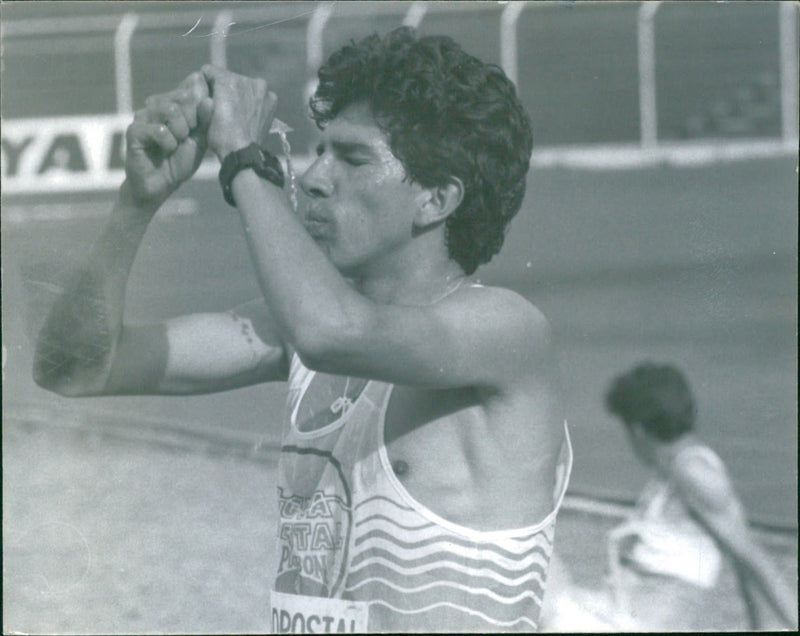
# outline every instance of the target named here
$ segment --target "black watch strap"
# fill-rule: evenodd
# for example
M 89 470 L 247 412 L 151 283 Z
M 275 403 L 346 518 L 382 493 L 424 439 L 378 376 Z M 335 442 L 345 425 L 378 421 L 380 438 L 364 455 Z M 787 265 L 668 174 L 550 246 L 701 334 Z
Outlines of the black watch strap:
M 262 148 L 255 142 L 246 147 L 230 153 L 223 159 L 219 174 L 219 179 L 225 201 L 232 206 L 236 206 L 231 187 L 233 179 L 241 170 L 250 168 L 260 177 L 269 181 L 279 187 L 283 187 L 285 182 L 282 168 L 278 158 Z

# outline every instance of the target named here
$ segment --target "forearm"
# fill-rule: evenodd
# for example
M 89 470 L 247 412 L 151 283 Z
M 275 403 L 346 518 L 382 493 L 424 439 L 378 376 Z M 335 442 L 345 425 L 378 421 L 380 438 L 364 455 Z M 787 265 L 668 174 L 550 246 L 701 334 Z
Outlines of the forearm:
M 346 338 L 368 311 L 369 302 L 354 290 L 342 276 L 312 239 L 291 209 L 282 190 L 258 178 L 253 172 L 248 170 L 240 173 L 233 181 L 233 190 L 259 283 L 268 305 L 285 340 L 293 345 L 301 355 L 306 351 L 314 351 L 322 341 L 334 347 L 337 340 Z
M 135 204 L 127 185 L 123 184 L 107 225 L 95 243 L 87 261 L 74 275 L 71 282 L 51 310 L 38 337 L 34 361 L 34 380 L 42 387 L 67 395 L 84 395 L 102 393 L 122 326 L 125 288 L 134 259 L 156 205 Z
M 797 610 L 796 599 L 783 580 L 781 574 L 767 553 L 753 536 L 743 516 L 730 513 L 724 516 L 705 518 L 705 524 L 720 546 L 730 558 L 734 566 L 746 601 L 751 604 L 748 608 L 751 619 L 763 623 L 764 616 L 756 600 L 762 600 L 781 621 L 785 627 L 797 628 Z M 758 629 L 764 625 L 755 625 Z
M 796 629 L 798 621 L 796 599 L 787 586 L 783 581 L 780 573 L 770 560 L 768 555 L 758 546 L 754 544 L 750 549 L 744 552 L 740 552 L 735 556 L 736 568 L 742 587 L 747 589 L 748 596 L 752 599 L 763 598 L 787 628 Z M 762 612 L 757 611 L 756 615 L 761 622 Z M 756 625 L 755 628 L 763 628 L 763 625 Z

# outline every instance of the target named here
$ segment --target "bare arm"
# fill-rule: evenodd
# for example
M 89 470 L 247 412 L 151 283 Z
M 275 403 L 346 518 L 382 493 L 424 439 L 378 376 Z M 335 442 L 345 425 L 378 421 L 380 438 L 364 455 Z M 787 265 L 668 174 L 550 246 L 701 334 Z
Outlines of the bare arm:
M 435 305 L 424 307 L 379 304 L 359 293 L 338 271 L 291 210 L 283 190 L 257 177 L 252 170 L 243 170 L 233 179 L 232 188 L 259 283 L 283 339 L 291 345 L 309 368 L 328 373 L 354 375 L 396 383 L 437 388 L 476 386 L 497 390 L 508 389 L 513 382 L 530 384 L 534 375 L 542 388 L 549 382 L 543 377 L 553 368 L 551 338 L 546 320 L 531 304 L 510 291 L 486 288 L 462 289 Z M 212 89 L 215 107 L 208 134 L 210 147 L 222 159 L 230 152 L 259 141 L 270 123 L 276 100 L 262 80 L 254 80 L 211 67 L 203 67 Z
M 275 329 L 263 300 L 257 300 L 224 313 L 210 313 L 186 315 L 158 324 L 123 328 L 104 392 L 108 394 L 142 394 L 181 395 L 218 392 L 264 382 L 284 380 L 288 377 L 289 360 L 283 344 L 275 337 Z
M 554 369 L 552 337 L 546 318 L 532 305 L 512 291 L 495 288 L 463 288 L 435 305 L 419 307 L 376 303 L 359 293 L 341 276 L 290 211 L 281 190 L 246 171 L 234 180 L 234 191 L 259 282 L 284 339 L 294 347 L 307 366 L 321 372 L 352 375 L 408 385 L 441 388 L 473 385 L 502 391 L 512 381 L 530 382 L 531 374 L 541 375 Z
M 37 341 L 33 370 L 35 382 L 44 388 L 69 396 L 103 394 L 106 382 L 122 331 L 122 318 L 125 286 L 133 261 L 150 219 L 157 209 L 158 203 L 137 204 L 132 196 L 130 183 L 125 182 L 115 203 L 109 222 L 96 242 L 85 265 L 75 274 L 71 283 L 55 304 L 46 319 Z
M 531 304 L 511 291 L 494 288 L 463 288 L 435 305 L 419 307 L 377 303 L 362 295 L 344 280 L 285 205 L 282 191 L 250 174 L 243 174 L 233 183 L 250 251 L 264 295 L 285 340 L 293 346 L 307 366 L 321 372 L 359 376 L 406 385 L 439 388 L 478 386 L 495 390 L 506 389 L 511 381 L 530 382 L 532 374 L 542 374 L 554 368 L 552 337 L 546 319 Z
M 266 309 L 222 315 L 191 316 L 156 325 L 132 328 L 123 324 L 125 288 L 134 259 L 151 219 L 165 199 L 197 170 L 206 148 L 202 105 L 205 101 L 206 124 L 210 114 L 206 81 L 197 73 L 168 95 L 148 99 L 147 108 L 138 112 L 127 133 L 126 181 L 122 186 L 108 222 L 84 265 L 51 310 L 39 335 L 36 348 L 33 371 L 35 382 L 46 389 L 68 396 L 119 394 L 207 392 L 285 376 L 285 357 L 282 344 L 270 335 L 273 331 Z
M 746 594 L 750 597 L 759 596 L 765 600 L 787 628 L 797 629 L 797 601 L 781 581 L 781 575 L 761 546 L 755 541 L 748 527 L 742 506 L 725 472 L 710 465 L 701 458 L 691 457 L 685 461 L 677 463 L 675 471 L 675 482 L 682 497 L 698 520 L 705 526 L 725 552 L 732 558 Z M 757 629 L 764 625 L 755 625 Z
M 622 615 L 630 614 L 630 600 L 622 580 L 623 570 L 623 558 L 630 550 L 632 543 L 636 541 L 641 531 L 636 520 L 629 519 L 610 530 L 607 536 L 606 549 L 608 576 L 609 584 L 612 592 L 616 611 Z

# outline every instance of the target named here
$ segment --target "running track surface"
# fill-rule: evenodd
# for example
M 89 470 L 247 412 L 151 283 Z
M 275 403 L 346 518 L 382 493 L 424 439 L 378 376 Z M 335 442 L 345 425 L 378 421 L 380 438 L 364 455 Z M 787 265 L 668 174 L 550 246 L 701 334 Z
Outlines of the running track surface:
M 689 169 L 665 167 L 630 171 L 584 172 L 564 169 L 538 170 L 531 175 L 525 207 L 511 227 L 502 256 L 478 275 L 485 283 L 507 285 L 534 301 L 550 319 L 558 339 L 576 460 L 571 492 L 630 501 L 646 476 L 631 455 L 619 426 L 602 411 L 603 392 L 613 376 L 641 359 L 670 360 L 685 370 L 698 395 L 700 432 L 725 459 L 754 522 L 796 529 L 797 510 L 796 461 L 797 184 L 792 160 L 763 160 Z M 269 386 L 195 398 L 113 398 L 64 401 L 38 389 L 30 381 L 31 340 L 67 271 L 79 262 L 100 227 L 110 201 L 103 195 L 46 198 L 35 207 L 18 204 L 3 205 L 3 340 L 6 356 L 3 389 L 4 412 L 24 414 L 38 408 L 90 413 L 133 414 L 140 418 L 193 427 L 236 431 L 274 444 L 282 410 L 282 386 Z M 223 310 L 258 294 L 240 229 L 212 183 L 197 183 L 179 192 L 182 198 L 154 222 L 132 274 L 127 311 L 131 320 L 152 320 L 189 311 Z M 10 222 L 56 211 L 77 220 Z

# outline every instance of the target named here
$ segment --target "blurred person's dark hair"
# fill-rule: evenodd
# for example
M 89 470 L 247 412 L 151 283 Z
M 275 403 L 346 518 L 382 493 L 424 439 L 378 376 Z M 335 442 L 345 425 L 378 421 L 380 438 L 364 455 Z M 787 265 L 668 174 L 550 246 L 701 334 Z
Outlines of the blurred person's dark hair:
M 618 417 L 628 426 L 635 422 L 639 423 L 647 434 L 661 441 L 669 442 L 693 430 L 696 410 L 691 390 L 685 377 L 680 371 L 671 365 L 646 362 L 619 376 L 613 381 L 607 393 L 605 402 L 607 410 Z
M 465 190 L 460 207 L 445 220 L 448 253 L 469 275 L 501 249 L 507 225 L 520 208 L 524 196 L 533 142 L 530 120 L 517 96 L 515 86 L 498 66 L 485 63 L 468 54 L 451 38 L 439 36 L 419 37 L 413 28 L 401 27 L 382 37 L 373 34 L 357 43 L 353 41 L 333 54 L 319 70 L 319 86 L 310 101 L 312 116 L 320 129 L 351 104 L 368 103 L 377 124 L 387 135 L 392 152 L 402 163 L 410 179 L 426 187 L 445 186 L 453 176 L 461 180 Z

